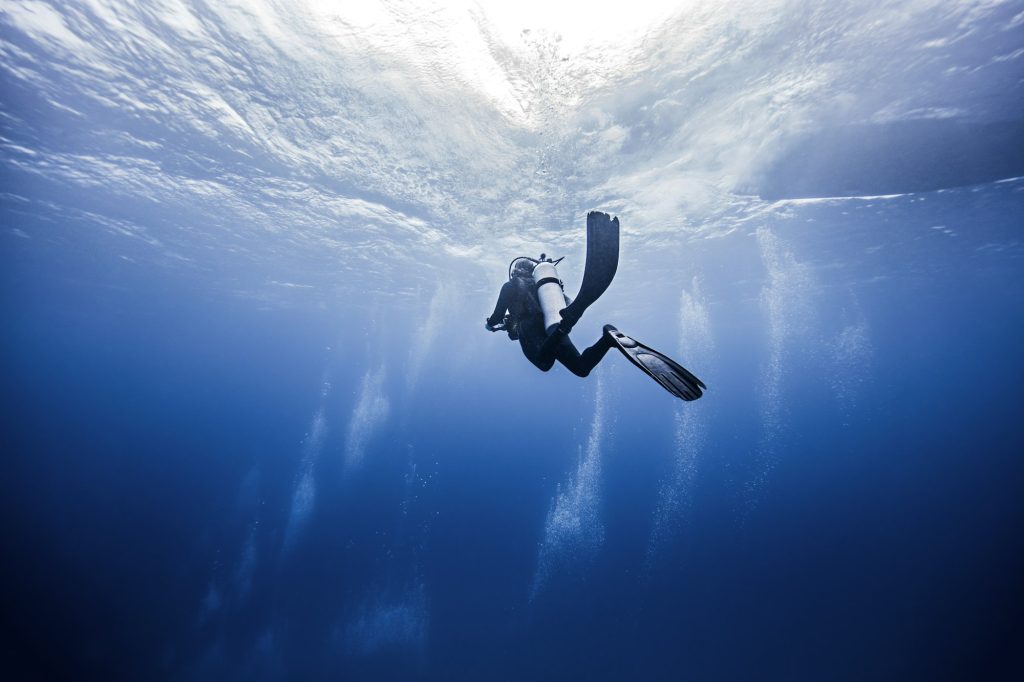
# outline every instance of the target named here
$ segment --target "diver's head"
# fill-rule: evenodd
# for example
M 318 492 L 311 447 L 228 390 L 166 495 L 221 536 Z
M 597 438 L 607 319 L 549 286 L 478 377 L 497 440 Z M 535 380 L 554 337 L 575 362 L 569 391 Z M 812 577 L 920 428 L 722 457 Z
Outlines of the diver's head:
M 524 258 L 517 261 L 513 269 L 513 277 L 528 278 L 532 276 L 534 265 L 531 261 Z

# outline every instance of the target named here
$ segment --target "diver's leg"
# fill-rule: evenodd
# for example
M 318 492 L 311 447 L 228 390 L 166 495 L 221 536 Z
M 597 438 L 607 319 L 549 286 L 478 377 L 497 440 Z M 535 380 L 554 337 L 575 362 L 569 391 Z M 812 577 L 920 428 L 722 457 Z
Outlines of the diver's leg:
M 555 358 L 574 374 L 581 377 L 586 377 L 603 358 L 612 345 L 607 335 L 603 335 L 595 344 L 587 348 L 581 355 L 567 335 L 563 335 L 563 341 L 558 344 Z
M 602 334 L 598 341 L 590 347 L 583 351 L 581 357 L 586 366 L 592 369 L 600 362 L 608 351 L 614 345 L 607 334 Z
M 567 335 L 556 328 L 551 334 L 549 334 L 530 359 L 537 367 L 546 372 L 552 367 L 559 355 L 562 346 L 568 339 Z M 524 344 L 524 352 L 526 352 L 526 348 Z

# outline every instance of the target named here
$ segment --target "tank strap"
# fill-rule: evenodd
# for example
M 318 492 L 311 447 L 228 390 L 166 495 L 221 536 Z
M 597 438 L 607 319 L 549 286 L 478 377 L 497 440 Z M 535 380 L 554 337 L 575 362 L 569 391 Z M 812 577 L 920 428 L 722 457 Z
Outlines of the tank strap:
M 546 277 L 536 282 L 536 288 L 538 289 L 542 286 L 546 284 L 553 283 L 558 284 L 561 288 L 562 284 L 561 281 L 556 277 Z

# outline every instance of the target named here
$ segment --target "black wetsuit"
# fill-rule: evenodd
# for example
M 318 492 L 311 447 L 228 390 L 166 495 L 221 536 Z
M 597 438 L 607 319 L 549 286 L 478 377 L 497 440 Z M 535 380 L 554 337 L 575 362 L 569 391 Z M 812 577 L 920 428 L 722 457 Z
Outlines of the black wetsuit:
M 487 320 L 491 326 L 501 323 L 507 310 L 516 323 L 522 350 L 527 359 L 542 371 L 549 371 L 556 360 L 560 362 L 575 375 L 585 378 L 604 356 L 613 343 L 605 335 L 581 354 L 566 334 L 557 332 L 549 339 L 544 326 L 543 315 L 532 278 L 514 277 L 503 285 L 493 313 Z

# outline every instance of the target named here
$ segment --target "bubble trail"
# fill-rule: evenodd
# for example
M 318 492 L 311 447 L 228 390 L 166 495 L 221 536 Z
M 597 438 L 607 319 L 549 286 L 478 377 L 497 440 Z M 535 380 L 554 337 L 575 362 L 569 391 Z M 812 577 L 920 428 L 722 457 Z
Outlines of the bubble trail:
M 675 414 L 675 452 L 672 471 L 660 485 L 651 534 L 645 559 L 644 572 L 649 575 L 660 553 L 678 533 L 691 503 L 692 492 L 699 466 L 699 457 L 706 445 L 710 418 L 708 401 L 697 401 L 677 406 Z M 710 320 L 698 277 L 694 277 L 690 290 L 682 290 L 680 298 L 680 356 L 683 363 L 701 376 L 708 376 L 714 365 L 714 341 Z
M 601 450 L 605 435 L 605 404 L 603 378 L 598 378 L 594 415 L 585 451 L 579 459 L 576 472 L 565 486 L 559 486 L 546 520 L 529 599 L 533 601 L 543 589 L 553 574 L 563 571 L 576 571 L 590 564 L 603 546 L 605 531 L 600 515 Z

